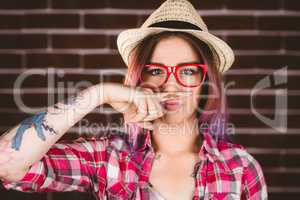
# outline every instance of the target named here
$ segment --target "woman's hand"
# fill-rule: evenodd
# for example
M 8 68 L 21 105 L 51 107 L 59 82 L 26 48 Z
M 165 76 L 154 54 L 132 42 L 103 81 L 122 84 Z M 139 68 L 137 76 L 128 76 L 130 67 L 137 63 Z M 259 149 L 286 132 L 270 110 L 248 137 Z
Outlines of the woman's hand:
M 140 88 L 142 87 L 133 88 L 120 84 L 113 83 L 109 83 L 104 85 L 105 98 L 105 102 L 112 106 L 114 109 L 122 113 L 123 113 L 125 123 L 136 122 L 138 126 L 148 129 L 153 129 L 152 121 L 161 117 L 164 115 L 164 111 L 160 103 L 161 95 L 154 93 L 151 89 L 147 88 Z

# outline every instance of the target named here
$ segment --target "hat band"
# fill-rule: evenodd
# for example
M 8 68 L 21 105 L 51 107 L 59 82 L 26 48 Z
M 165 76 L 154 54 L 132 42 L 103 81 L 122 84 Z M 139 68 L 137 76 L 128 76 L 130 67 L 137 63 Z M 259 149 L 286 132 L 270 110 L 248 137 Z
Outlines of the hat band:
M 150 25 L 149 27 L 155 27 L 168 28 L 185 29 L 191 29 L 198 30 L 202 31 L 202 29 L 195 25 L 191 23 L 183 21 L 171 20 L 167 21 L 164 21 L 155 23 Z

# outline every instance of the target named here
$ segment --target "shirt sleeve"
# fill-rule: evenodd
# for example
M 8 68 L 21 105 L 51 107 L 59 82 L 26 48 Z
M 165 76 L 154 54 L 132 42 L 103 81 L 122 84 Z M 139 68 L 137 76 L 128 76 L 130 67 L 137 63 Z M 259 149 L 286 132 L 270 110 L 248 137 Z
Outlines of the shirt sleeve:
M 70 143 L 63 142 L 54 144 L 42 159 L 31 166 L 29 170 L 21 180 L 17 182 L 9 182 L 4 180 L 2 184 L 7 189 L 13 189 L 25 192 L 46 192 L 57 191 L 61 192 L 66 191 L 75 191 L 84 192 L 89 190 L 93 184 L 92 180 L 95 180 L 97 176 L 95 176 L 96 172 L 103 166 L 105 151 L 105 141 L 100 141 L 92 140 L 88 141 L 82 138 Z M 99 187 L 105 184 L 98 184 Z
M 265 180 L 262 169 L 260 165 L 256 159 L 251 155 L 247 152 L 246 161 L 246 165 L 244 168 L 244 173 L 242 179 L 242 199 L 245 200 L 258 200 L 256 199 L 263 200 L 268 200 L 267 187 Z

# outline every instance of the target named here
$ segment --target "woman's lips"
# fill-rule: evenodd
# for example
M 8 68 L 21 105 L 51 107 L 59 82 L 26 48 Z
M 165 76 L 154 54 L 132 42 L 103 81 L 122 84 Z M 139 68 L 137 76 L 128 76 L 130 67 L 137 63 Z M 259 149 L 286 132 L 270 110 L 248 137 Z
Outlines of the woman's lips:
M 163 100 L 162 104 L 165 109 L 170 110 L 176 110 L 181 106 L 181 102 L 177 99 L 169 99 L 164 101 Z

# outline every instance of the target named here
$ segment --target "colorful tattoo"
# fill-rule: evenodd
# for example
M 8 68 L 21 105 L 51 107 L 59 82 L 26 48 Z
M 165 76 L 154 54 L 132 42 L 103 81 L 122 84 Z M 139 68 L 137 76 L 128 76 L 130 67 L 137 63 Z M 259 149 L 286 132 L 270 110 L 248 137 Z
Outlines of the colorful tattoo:
M 44 129 L 48 131 L 53 134 L 57 134 L 57 132 L 46 123 L 45 117 L 47 113 L 48 112 L 42 112 L 21 122 L 14 137 L 13 136 L 11 147 L 16 150 L 19 150 L 22 142 L 23 136 L 26 130 L 32 127 L 32 125 L 35 129 L 39 138 L 44 141 L 46 140 L 43 130 Z
M 77 104 L 78 104 L 79 100 L 83 98 L 83 93 L 78 93 L 75 97 L 75 95 L 69 97 L 62 102 L 59 103 L 54 105 L 54 108 L 60 110 L 64 110 L 76 108 Z
M 51 134 L 57 134 L 57 132 L 52 127 L 48 125 L 47 121 L 45 119 L 46 114 L 60 114 L 62 110 L 72 109 L 76 106 L 79 100 L 83 98 L 83 93 L 80 93 L 76 96 L 72 96 L 68 98 L 63 102 L 55 104 L 52 108 L 49 108 L 47 112 L 43 112 L 36 115 L 21 122 L 14 137 L 13 138 L 11 147 L 16 150 L 19 150 L 20 148 L 25 131 L 33 126 L 35 129 L 39 138 L 45 142 L 46 138 L 44 134 L 44 130 L 48 131 Z

